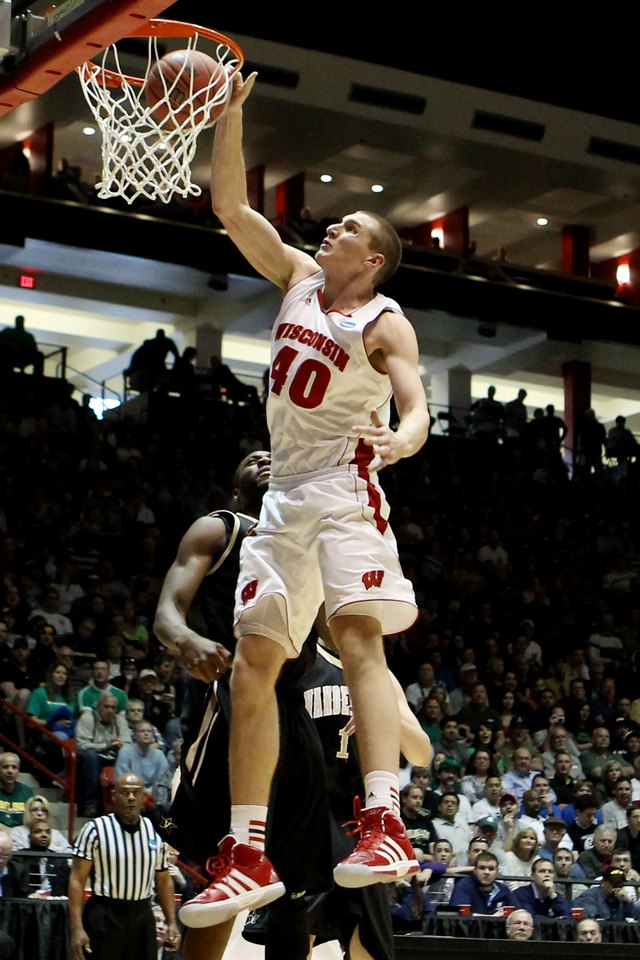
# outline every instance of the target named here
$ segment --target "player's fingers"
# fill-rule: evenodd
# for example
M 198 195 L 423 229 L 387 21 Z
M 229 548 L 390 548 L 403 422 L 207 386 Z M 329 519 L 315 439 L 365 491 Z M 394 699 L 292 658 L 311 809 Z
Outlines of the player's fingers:
M 384 425 L 376 409 L 371 412 L 371 421 L 374 426 L 379 427 L 383 427 Z

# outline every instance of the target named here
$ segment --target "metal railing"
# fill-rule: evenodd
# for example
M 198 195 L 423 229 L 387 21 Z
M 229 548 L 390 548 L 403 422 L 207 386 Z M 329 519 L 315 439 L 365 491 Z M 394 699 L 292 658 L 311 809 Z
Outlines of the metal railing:
M 75 739 L 61 739 L 28 714 L 4 698 L 0 698 L 0 710 L 8 710 L 23 721 L 25 725 L 37 731 L 40 735 L 53 741 L 63 752 L 65 759 L 65 777 L 58 775 L 30 753 L 27 749 L 14 742 L 4 731 L 0 729 L 0 741 L 8 747 L 10 751 L 23 758 L 28 764 L 48 777 L 65 790 L 69 804 L 68 827 L 68 835 L 70 843 L 73 838 L 73 829 L 75 818 L 75 802 L 77 775 L 77 757 L 75 749 Z

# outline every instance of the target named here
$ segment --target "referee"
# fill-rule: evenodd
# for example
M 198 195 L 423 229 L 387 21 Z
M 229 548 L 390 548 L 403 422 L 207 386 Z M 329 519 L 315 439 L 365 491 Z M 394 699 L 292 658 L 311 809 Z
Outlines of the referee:
M 150 820 L 140 815 L 146 799 L 143 781 L 136 774 L 126 773 L 117 778 L 113 794 L 114 812 L 87 823 L 80 832 L 73 849 L 74 859 L 70 878 L 68 907 L 71 926 L 71 947 L 74 960 L 85 960 L 84 950 L 94 960 L 156 960 L 157 954 L 155 921 L 151 905 L 154 890 L 168 924 L 166 950 L 177 950 L 181 939 L 176 927 L 174 889 L 169 872 L 166 845 L 156 832 Z M 84 889 L 91 876 L 92 894 L 83 911 Z

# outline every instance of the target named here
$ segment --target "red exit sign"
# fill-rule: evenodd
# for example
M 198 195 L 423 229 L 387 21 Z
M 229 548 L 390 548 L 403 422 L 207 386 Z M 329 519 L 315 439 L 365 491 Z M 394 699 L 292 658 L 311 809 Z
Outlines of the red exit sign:
M 27 289 L 33 289 L 35 286 L 35 277 L 31 275 L 25 274 L 21 274 L 19 277 L 19 287 Z

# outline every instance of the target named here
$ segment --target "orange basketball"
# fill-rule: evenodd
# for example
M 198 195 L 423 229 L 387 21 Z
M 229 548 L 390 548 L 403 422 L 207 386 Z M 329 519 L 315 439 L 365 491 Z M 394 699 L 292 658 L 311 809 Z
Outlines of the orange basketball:
M 199 51 L 185 49 L 171 52 L 162 57 L 151 69 L 144 88 L 145 101 L 152 110 L 151 115 L 155 122 L 171 129 L 181 126 L 192 119 L 195 124 L 207 117 L 207 127 L 216 122 L 226 107 L 231 89 L 229 84 L 224 95 L 220 95 L 228 78 L 223 65 L 208 55 Z

